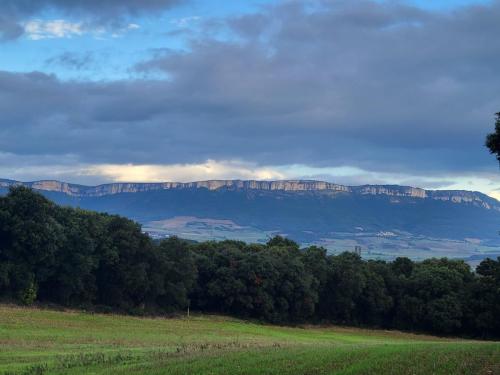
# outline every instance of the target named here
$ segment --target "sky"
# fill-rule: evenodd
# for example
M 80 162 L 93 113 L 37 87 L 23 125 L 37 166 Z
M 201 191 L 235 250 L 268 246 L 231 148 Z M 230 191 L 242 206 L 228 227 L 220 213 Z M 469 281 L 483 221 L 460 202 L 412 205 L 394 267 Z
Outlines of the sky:
M 500 172 L 498 163 L 484 146 L 485 136 L 494 129 L 494 114 L 500 110 L 500 38 L 500 0 L 124 0 L 0 0 L 0 178 L 28 181 L 50 178 L 88 185 L 118 181 L 189 181 L 213 179 L 318 179 L 344 184 L 399 184 L 434 189 L 463 189 L 480 191 L 500 199 Z

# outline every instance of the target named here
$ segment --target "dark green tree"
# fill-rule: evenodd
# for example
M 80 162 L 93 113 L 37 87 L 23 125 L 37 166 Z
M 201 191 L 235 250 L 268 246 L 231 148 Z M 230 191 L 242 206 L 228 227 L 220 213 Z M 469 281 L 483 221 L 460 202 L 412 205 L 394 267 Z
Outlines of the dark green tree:
M 7 294 L 24 302 L 33 302 L 37 297 L 39 285 L 47 280 L 53 274 L 57 254 L 64 238 L 64 229 L 54 217 L 58 207 L 39 194 L 35 193 L 29 189 L 22 187 L 10 188 L 8 196 L 1 199 L 0 208 L 0 231 L 1 235 L 0 246 L 0 289 L 7 287 Z
M 299 248 L 299 245 L 295 242 L 294 241 L 279 235 L 277 235 L 267 241 L 267 246 L 270 247 L 283 247 L 297 249 Z
M 96 302 L 97 287 L 95 274 L 98 267 L 102 244 L 106 243 L 107 235 L 105 228 L 103 215 L 78 209 L 63 208 L 58 211 L 56 218 L 64 229 L 64 237 L 57 253 L 57 260 L 54 267 L 55 271 L 50 278 L 40 285 L 40 298 L 64 305 L 81 306 L 89 306 Z
M 160 242 L 159 246 L 155 247 L 151 249 L 152 261 L 150 277 L 150 294 L 149 303 L 156 305 L 161 309 L 168 311 L 183 310 L 190 304 L 189 295 L 195 284 L 197 275 L 197 270 L 190 246 L 187 242 L 176 237 L 171 237 Z
M 484 337 L 500 337 L 500 321 L 498 318 L 500 315 L 500 256 L 497 260 L 489 259 L 483 260 L 476 269 L 478 276 L 469 287 L 469 295 L 467 299 L 468 303 L 466 312 L 468 325 L 467 330 L 470 334 L 477 335 Z
M 401 328 L 450 334 L 460 331 L 462 327 L 466 302 L 466 294 L 467 286 L 474 280 L 474 276 L 469 267 L 464 261 L 443 259 L 429 259 L 417 264 L 414 268 L 412 273 L 406 281 L 401 299 L 398 304 L 397 319 Z
M 116 216 L 107 217 L 106 229 L 106 239 L 102 245 L 99 265 L 96 272 L 98 295 L 97 303 L 127 310 L 144 309 L 151 285 L 150 274 L 152 266 L 152 249 L 153 245 L 149 237 L 141 232 L 139 224 L 127 219 Z
M 379 326 L 384 326 L 388 324 L 388 318 L 394 303 L 394 298 L 390 294 L 388 287 L 391 277 L 390 268 L 385 261 L 369 261 L 363 263 L 364 274 L 367 281 L 360 296 L 356 301 L 356 320 L 364 324 Z
M 492 133 L 487 135 L 486 140 L 486 146 L 490 151 L 490 153 L 495 154 L 497 158 L 497 159 L 500 163 L 500 112 L 499 112 L 494 116 L 496 116 L 495 121 L 495 131 Z
M 332 256 L 328 258 L 328 264 L 329 268 L 327 280 L 325 286 L 321 292 L 319 309 L 322 318 L 345 324 L 355 322 L 357 314 L 356 312 L 357 302 L 361 295 L 366 285 L 367 281 L 365 273 L 363 269 L 363 261 L 359 256 L 353 253 L 345 252 L 337 256 Z

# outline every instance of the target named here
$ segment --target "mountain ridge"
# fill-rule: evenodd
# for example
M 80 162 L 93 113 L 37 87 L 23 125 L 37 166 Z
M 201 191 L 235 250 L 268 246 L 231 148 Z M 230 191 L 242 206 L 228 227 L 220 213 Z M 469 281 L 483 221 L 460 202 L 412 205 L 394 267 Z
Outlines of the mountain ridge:
M 25 186 L 37 190 L 63 193 L 72 197 L 96 197 L 124 193 L 133 193 L 164 190 L 201 189 L 216 190 L 222 189 L 268 191 L 301 192 L 316 192 L 343 193 L 361 195 L 381 195 L 393 197 L 405 197 L 446 201 L 457 203 L 470 203 L 488 209 L 500 210 L 500 202 L 482 192 L 462 190 L 431 190 L 408 186 L 398 185 L 367 185 L 351 186 L 316 180 L 274 180 L 270 181 L 264 180 L 210 180 L 187 182 L 153 182 L 149 183 L 133 182 L 120 182 L 103 184 L 92 186 L 71 183 L 55 180 L 42 180 L 25 182 L 0 178 L 0 188 L 8 188 L 12 186 Z
M 333 251 L 361 246 L 369 257 L 387 259 L 405 255 L 419 260 L 431 256 L 478 257 L 488 254 L 500 254 L 500 202 L 480 192 L 453 190 L 432 190 L 396 185 L 372 185 L 350 186 L 311 180 L 258 181 L 254 180 L 213 180 L 182 183 L 171 182 L 155 183 L 114 183 L 95 186 L 87 186 L 52 180 L 25 182 L 0 179 L 0 194 L 6 194 L 10 186 L 26 186 L 32 188 L 57 204 L 124 216 L 141 223 L 144 231 L 159 238 L 172 235 L 195 240 L 234 239 L 250 242 L 265 242 L 270 235 L 278 233 L 304 244 L 316 244 Z

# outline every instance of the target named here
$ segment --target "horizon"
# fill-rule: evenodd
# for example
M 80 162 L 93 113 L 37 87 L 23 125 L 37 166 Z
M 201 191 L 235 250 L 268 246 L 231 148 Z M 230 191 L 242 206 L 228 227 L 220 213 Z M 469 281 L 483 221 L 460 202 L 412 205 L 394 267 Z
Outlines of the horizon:
M 192 0 L 116 1 L 63 2 L 56 0 L 5 0 L 0 7 L 0 109 L 0 176 L 17 181 L 55 180 L 90 186 L 113 183 L 193 182 L 215 180 L 316 180 L 348 186 L 373 185 L 400 185 L 432 190 L 456 190 L 479 191 L 500 201 L 500 176 L 497 159 L 483 146 L 486 135 L 494 129 L 494 114 L 500 110 L 500 78 L 497 73 L 500 0 L 399 0 L 358 0 L 349 2 L 322 0 L 239 0 L 233 2 Z
M 119 184 L 127 185 L 128 184 L 132 185 L 135 184 L 142 185 L 153 184 L 182 184 L 184 185 L 196 183 L 217 182 L 266 182 L 270 183 L 281 182 L 319 183 L 327 183 L 333 185 L 349 187 L 353 188 L 367 186 L 374 186 L 395 187 L 408 188 L 429 191 L 443 191 L 458 192 L 463 191 L 467 192 L 485 194 L 481 192 L 473 190 L 453 189 L 428 189 L 416 186 L 393 184 L 371 184 L 347 185 L 329 181 L 309 179 L 280 179 L 276 180 L 254 179 L 216 179 L 200 180 L 178 181 L 156 181 L 152 182 L 144 181 L 122 181 L 108 182 L 94 185 L 74 183 L 69 181 L 53 179 L 32 180 L 28 181 L 15 180 L 3 178 L 0 177 L 0 182 L 9 182 L 25 184 L 29 184 L 45 182 L 55 182 L 63 184 L 86 187 L 90 188 L 108 185 Z M 500 199 L 490 195 L 486 194 L 489 197 L 494 199 L 500 202 Z

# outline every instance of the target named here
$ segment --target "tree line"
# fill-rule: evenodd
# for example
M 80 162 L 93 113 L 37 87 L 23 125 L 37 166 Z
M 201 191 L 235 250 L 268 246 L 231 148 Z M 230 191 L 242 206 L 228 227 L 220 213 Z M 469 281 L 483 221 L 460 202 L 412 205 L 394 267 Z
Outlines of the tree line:
M 363 260 L 353 252 L 329 256 L 324 248 L 313 246 L 302 249 L 293 241 L 278 236 L 271 239 L 265 244 L 251 244 L 235 241 L 193 243 L 176 238 L 154 241 L 141 231 L 140 225 L 123 217 L 58 206 L 32 190 L 18 186 L 0 199 L 0 299 L 26 304 L 37 302 L 104 311 L 121 311 L 138 314 L 179 312 L 187 308 L 203 312 L 220 313 L 282 324 L 329 322 L 339 324 L 398 329 L 442 334 L 500 338 L 500 260 L 485 259 L 474 272 L 464 261 L 443 258 L 414 262 L 407 258 L 398 258 L 393 261 Z

